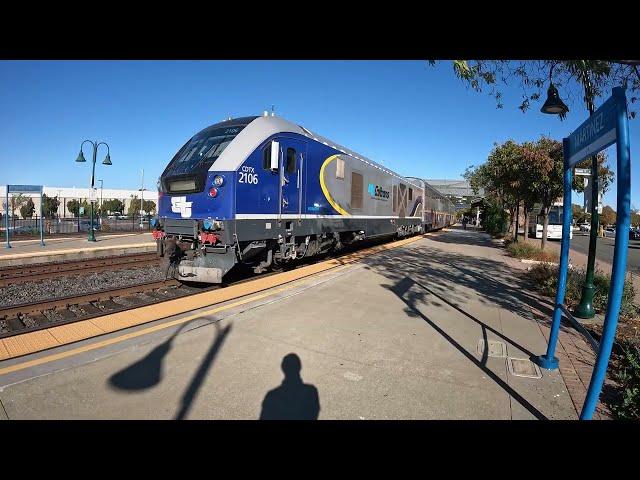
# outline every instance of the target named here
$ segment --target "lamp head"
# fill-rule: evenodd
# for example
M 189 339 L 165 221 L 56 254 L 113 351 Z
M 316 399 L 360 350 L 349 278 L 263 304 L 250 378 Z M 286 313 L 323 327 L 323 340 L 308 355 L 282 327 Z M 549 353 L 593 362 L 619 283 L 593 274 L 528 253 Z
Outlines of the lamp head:
M 555 86 L 551 83 L 548 89 L 547 95 L 547 99 L 541 108 L 541 113 L 552 114 L 558 114 L 563 115 L 567 113 L 569 109 L 560 98 L 557 90 Z
M 112 163 L 110 159 L 110 155 L 108 153 L 107 155 L 102 163 L 105 165 L 112 165 Z
M 76 160 L 76 162 L 86 162 L 83 153 L 81 149 L 80 152 Z

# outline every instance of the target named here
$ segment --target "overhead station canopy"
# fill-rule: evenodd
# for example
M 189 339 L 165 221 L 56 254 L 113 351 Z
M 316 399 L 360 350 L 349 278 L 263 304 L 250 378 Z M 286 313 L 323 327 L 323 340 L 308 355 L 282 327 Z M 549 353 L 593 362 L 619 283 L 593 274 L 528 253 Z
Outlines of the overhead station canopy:
M 425 181 L 445 195 L 449 196 L 464 197 L 471 197 L 484 196 L 483 188 L 479 190 L 478 194 L 474 193 L 472 188 L 468 181 L 464 180 L 456 180 L 434 179 L 428 179 Z

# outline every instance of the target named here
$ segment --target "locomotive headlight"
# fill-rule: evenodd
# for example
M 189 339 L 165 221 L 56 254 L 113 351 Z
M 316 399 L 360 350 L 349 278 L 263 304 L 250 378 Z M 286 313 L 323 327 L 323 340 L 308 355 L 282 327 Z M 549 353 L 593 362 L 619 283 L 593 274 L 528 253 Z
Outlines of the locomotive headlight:
M 223 177 L 219 175 L 216 175 L 214 178 L 214 185 L 217 187 L 219 187 L 223 185 L 224 181 Z
M 208 193 L 210 197 L 215 198 L 217 196 L 218 192 L 217 188 L 216 187 L 212 187 L 209 191 L 209 193 Z

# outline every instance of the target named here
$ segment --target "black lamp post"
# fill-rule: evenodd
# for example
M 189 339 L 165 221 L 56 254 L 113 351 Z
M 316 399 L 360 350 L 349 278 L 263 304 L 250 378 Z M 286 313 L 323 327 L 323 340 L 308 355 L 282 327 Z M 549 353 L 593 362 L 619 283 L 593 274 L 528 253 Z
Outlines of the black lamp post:
M 82 150 L 84 143 L 88 142 L 92 144 L 93 148 L 93 161 L 91 181 L 91 190 L 93 193 L 95 178 L 95 167 L 97 154 L 97 150 L 99 145 L 103 144 L 107 147 L 108 151 L 107 155 L 102 163 L 105 165 L 113 165 L 110 159 L 109 146 L 104 142 L 96 142 L 88 140 L 82 141 L 80 152 L 75 162 L 86 162 Z M 94 229 L 93 219 L 94 215 L 94 203 L 96 202 L 91 202 L 91 214 L 90 229 L 89 234 L 88 241 L 92 242 L 96 241 Z
M 593 306 L 593 298 L 595 293 L 594 278 L 595 263 L 599 221 L 598 203 L 599 191 L 598 166 L 597 156 L 593 155 L 591 158 L 592 162 L 591 183 L 591 223 L 590 238 L 585 281 L 582 290 L 581 301 L 574 311 L 574 315 L 580 318 L 588 319 L 595 317 L 595 310 Z M 593 115 L 595 109 L 593 103 L 593 88 L 586 71 L 582 78 L 585 91 L 585 99 L 590 116 Z
M 589 250 L 587 263 L 586 276 L 582 291 L 582 297 L 579 305 L 575 308 L 574 315 L 580 318 L 592 318 L 596 315 L 593 306 L 593 297 L 595 292 L 595 288 L 593 282 L 594 278 L 595 262 L 597 239 L 597 232 L 599 220 L 598 207 L 598 169 L 597 158 L 595 155 L 591 157 L 592 161 L 592 166 L 591 179 L 592 183 L 591 202 L 591 224 Z M 569 109 L 561 100 L 551 78 L 555 63 L 550 70 L 550 84 L 547 99 L 541 109 L 542 113 L 564 115 Z M 593 96 L 593 88 L 587 73 L 585 69 L 582 80 L 585 91 L 585 99 L 590 116 L 594 113 Z

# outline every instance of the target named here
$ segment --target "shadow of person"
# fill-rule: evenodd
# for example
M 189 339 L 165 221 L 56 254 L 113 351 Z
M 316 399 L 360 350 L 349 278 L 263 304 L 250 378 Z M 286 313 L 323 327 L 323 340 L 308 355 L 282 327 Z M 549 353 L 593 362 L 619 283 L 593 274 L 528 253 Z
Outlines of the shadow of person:
M 320 409 L 318 392 L 316 386 L 309 384 L 304 384 L 300 375 L 301 367 L 301 359 L 294 353 L 290 353 L 284 357 L 281 365 L 285 378 L 280 386 L 268 392 L 263 400 L 260 420 L 317 420 Z

